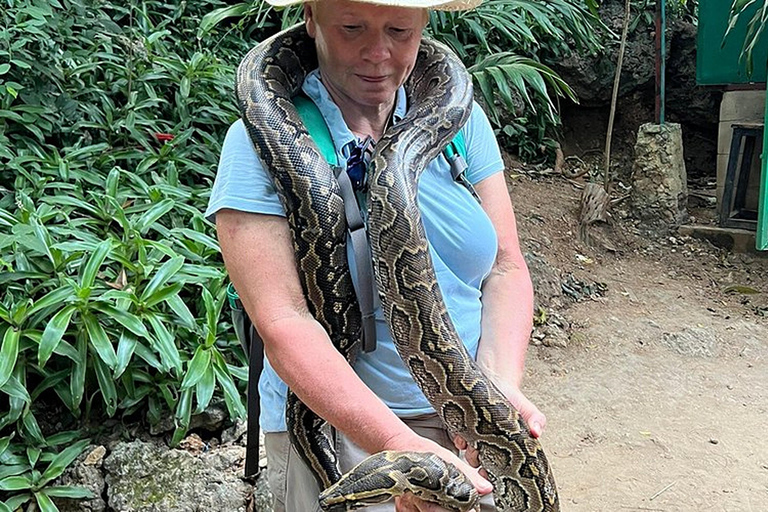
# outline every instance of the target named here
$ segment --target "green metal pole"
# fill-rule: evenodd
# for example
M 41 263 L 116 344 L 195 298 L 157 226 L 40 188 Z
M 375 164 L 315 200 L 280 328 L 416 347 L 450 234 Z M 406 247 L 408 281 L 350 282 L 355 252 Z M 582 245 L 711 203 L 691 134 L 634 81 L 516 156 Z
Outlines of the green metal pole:
M 760 189 L 758 207 L 758 218 L 756 236 L 756 250 L 768 250 L 768 158 L 766 158 L 766 153 L 768 146 L 768 116 L 768 101 L 766 101 L 766 106 L 763 143 L 763 153 L 761 169 Z

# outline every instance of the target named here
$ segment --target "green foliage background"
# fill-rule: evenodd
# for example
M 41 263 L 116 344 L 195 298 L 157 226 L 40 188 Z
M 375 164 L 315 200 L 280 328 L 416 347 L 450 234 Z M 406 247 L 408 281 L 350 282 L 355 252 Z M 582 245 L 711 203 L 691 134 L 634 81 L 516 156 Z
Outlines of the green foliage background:
M 211 224 L 203 218 L 222 142 L 228 126 L 238 117 L 232 93 L 235 65 L 254 43 L 299 19 L 299 9 L 276 11 L 262 2 L 230 5 L 225 1 L 3 0 L 0 31 L 0 512 L 22 509 L 32 503 L 45 512 L 57 510 L 54 499 L 87 497 L 83 489 L 56 487 L 53 482 L 86 446 L 80 426 L 109 417 L 155 424 L 168 415 L 175 419 L 174 444 L 185 436 L 192 414 L 203 411 L 216 397 L 224 400 L 231 417 L 242 417 L 246 360 L 230 329 L 226 307 L 225 274 Z M 569 87 L 546 65 L 573 50 L 591 52 L 599 48 L 593 1 L 561 0 L 488 0 L 477 12 L 433 14 L 428 31 L 457 50 L 474 75 L 479 95 L 506 146 L 528 157 L 539 156 L 539 147 L 552 139 L 559 121 L 555 107 L 558 97 L 575 99 Z M 58 419 L 71 431 L 51 433 L 40 419 L 46 409 L 66 413 Z

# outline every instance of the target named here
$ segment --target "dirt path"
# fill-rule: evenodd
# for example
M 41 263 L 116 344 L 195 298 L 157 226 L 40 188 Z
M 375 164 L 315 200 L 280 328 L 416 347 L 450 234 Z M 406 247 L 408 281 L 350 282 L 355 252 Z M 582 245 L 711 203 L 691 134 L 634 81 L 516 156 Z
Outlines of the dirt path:
M 548 416 L 549 424 L 543 440 L 558 481 L 564 511 L 768 511 L 768 322 L 765 317 L 768 291 L 768 260 L 724 253 L 704 242 L 676 237 L 652 241 L 635 233 L 627 219 L 602 232 L 608 245 L 620 251 L 592 250 L 576 240 L 576 208 L 579 192 L 563 180 L 512 178 L 512 188 L 524 249 L 551 265 L 548 272 L 565 279 L 570 273 L 577 283 L 605 283 L 605 295 L 574 302 L 561 296 L 541 297 L 544 309 L 562 316 L 567 347 L 531 347 L 525 390 Z M 752 295 L 726 292 L 731 285 L 747 286 L 764 293 Z

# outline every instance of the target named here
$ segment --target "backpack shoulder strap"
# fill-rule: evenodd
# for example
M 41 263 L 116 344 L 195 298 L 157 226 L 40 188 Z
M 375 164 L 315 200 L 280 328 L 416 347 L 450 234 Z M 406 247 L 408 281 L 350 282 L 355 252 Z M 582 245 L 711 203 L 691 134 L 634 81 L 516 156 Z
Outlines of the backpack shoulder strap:
M 326 160 L 331 166 L 338 167 L 338 160 L 335 148 L 331 134 L 323 117 L 318 107 L 311 99 L 301 94 L 292 98 L 292 100 L 311 137 Z
M 467 178 L 466 173 L 468 166 L 466 159 L 467 154 L 465 141 L 463 133 L 460 129 L 456 135 L 443 151 L 444 156 L 450 164 L 451 172 L 453 179 L 461 184 L 467 189 L 480 204 L 481 199 L 472 184 Z

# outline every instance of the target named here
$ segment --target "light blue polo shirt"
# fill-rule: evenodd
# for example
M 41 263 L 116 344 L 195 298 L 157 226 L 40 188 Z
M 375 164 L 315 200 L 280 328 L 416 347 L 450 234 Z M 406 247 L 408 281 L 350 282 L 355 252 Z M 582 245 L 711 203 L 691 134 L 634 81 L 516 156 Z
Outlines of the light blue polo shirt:
M 497 248 L 497 238 L 492 223 L 476 200 L 466 188 L 452 179 L 448 162 L 441 154 L 429 164 L 420 178 L 418 200 L 438 281 L 451 318 L 470 355 L 476 356 L 481 327 L 481 286 L 495 259 Z M 256 153 L 242 122 L 238 120 L 230 128 L 224 142 L 214 186 L 205 216 L 214 222 L 216 212 L 224 208 L 248 212 L 285 216 L 285 212 L 263 163 Z M 355 372 L 398 416 L 407 417 L 429 413 L 433 410 L 398 355 L 380 307 L 375 311 L 376 321 L 377 349 L 370 353 L 361 353 L 355 364 Z M 469 120 L 462 129 L 467 149 L 468 179 L 474 185 L 504 168 L 497 142 L 487 117 L 478 104 L 474 104 Z M 319 72 L 313 71 L 303 83 L 303 92 L 316 103 L 328 126 L 335 146 L 340 165 L 345 166 L 349 148 L 356 140 L 319 78 Z M 287 388 L 266 359 L 259 385 L 261 404 L 260 426 L 266 432 L 285 431 L 285 400 Z M 396 123 L 404 117 L 408 106 L 405 93 L 402 87 L 398 92 L 392 122 Z M 348 253 L 353 279 L 356 279 L 354 253 L 348 243 Z M 332 399 L 344 400 L 343 395 Z

